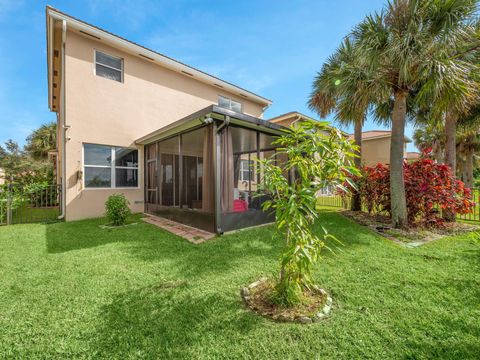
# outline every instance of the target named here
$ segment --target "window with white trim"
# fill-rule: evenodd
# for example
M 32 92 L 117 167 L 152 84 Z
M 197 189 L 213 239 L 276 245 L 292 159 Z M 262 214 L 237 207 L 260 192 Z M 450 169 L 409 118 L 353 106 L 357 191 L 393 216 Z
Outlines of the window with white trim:
M 135 149 L 92 144 L 84 144 L 84 182 L 86 188 L 138 188 L 138 150 Z
M 221 107 L 240 113 L 242 112 L 242 104 L 231 99 L 220 95 L 218 101 L 218 105 Z
M 95 74 L 102 77 L 120 82 L 123 82 L 123 59 L 108 55 L 99 51 L 95 50 Z
M 241 160 L 240 165 L 240 181 L 251 181 L 253 177 L 253 171 L 254 161 L 252 160 Z

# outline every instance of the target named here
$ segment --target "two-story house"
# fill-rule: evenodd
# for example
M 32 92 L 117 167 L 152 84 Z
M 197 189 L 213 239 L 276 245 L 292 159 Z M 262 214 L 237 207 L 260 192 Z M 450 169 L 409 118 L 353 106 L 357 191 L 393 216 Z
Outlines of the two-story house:
M 148 212 L 221 234 L 225 231 L 267 222 L 272 220 L 260 210 L 262 199 L 252 187 L 252 178 L 258 174 L 250 171 L 251 158 L 267 156 L 276 150 L 271 144 L 273 136 L 281 132 L 282 127 L 262 120 L 263 112 L 272 102 L 254 93 L 75 18 L 51 7 L 46 8 L 49 107 L 57 116 L 58 126 L 57 167 L 58 181 L 61 186 L 61 216 L 68 220 L 73 220 L 101 216 L 104 212 L 104 204 L 109 195 L 121 192 L 127 197 L 134 212 Z
M 379 163 L 384 164 L 388 164 L 390 160 L 391 131 L 385 130 L 373 130 L 362 132 L 362 157 L 361 155 L 362 164 L 368 166 L 374 166 Z M 316 121 L 316 120 L 299 112 L 293 111 L 269 119 L 269 122 L 284 126 L 291 126 L 298 122 L 309 120 L 312 121 Z M 412 140 L 405 136 L 404 153 L 404 158 L 409 161 L 417 159 L 420 155 L 416 152 L 407 152 L 407 145 Z M 354 140 L 354 134 L 345 134 L 350 140 Z
M 362 154 L 361 159 L 363 164 L 367 166 L 374 166 L 377 164 L 389 164 L 390 160 L 391 131 L 385 130 L 372 130 L 362 132 Z M 407 151 L 407 145 L 412 140 L 405 136 L 404 151 L 404 159 L 410 160 Z M 354 134 L 350 135 L 350 139 L 354 139 Z

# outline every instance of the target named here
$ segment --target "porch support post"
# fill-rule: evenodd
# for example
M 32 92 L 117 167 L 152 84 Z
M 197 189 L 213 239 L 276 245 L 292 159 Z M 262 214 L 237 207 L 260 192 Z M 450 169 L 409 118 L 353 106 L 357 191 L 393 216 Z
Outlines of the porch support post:
M 215 228 L 217 234 L 222 234 L 223 232 L 221 228 L 221 170 L 220 164 L 222 155 L 220 150 L 221 148 L 221 136 L 218 132 L 218 126 L 214 121 L 213 126 L 213 135 L 214 133 L 213 142 L 213 150 L 214 184 L 215 216 Z

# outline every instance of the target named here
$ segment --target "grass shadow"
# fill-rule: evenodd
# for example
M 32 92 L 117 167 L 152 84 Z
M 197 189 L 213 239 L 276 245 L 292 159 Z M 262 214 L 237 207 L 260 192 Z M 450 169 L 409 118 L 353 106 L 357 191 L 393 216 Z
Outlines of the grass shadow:
M 94 340 L 90 344 L 92 356 L 103 358 L 168 358 L 183 359 L 202 358 L 202 350 L 211 357 L 216 348 L 222 357 L 222 348 L 217 345 L 231 338 L 247 336 L 248 332 L 263 320 L 242 309 L 239 297 L 206 291 L 188 283 L 181 283 L 177 286 L 164 286 L 160 284 L 117 295 L 111 303 L 102 307 L 98 318 L 99 322 L 95 333 L 89 337 Z
M 48 253 L 62 253 L 70 251 L 92 248 L 116 242 L 125 242 L 129 241 L 133 238 L 137 238 L 136 234 L 138 230 L 136 225 L 121 227 L 117 229 L 109 228 L 101 228 L 100 226 L 105 225 L 108 221 L 104 218 L 91 219 L 76 221 L 52 223 L 46 225 L 46 245 Z M 140 222 L 142 216 L 138 214 L 132 216 L 127 220 L 130 222 Z

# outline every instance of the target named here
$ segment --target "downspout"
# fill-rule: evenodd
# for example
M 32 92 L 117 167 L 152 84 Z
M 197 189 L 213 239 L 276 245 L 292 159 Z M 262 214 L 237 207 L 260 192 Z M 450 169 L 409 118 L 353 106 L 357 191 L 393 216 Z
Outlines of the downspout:
M 221 147 L 221 142 L 220 133 L 224 128 L 228 126 L 230 122 L 230 117 L 225 115 L 225 118 L 221 124 L 217 127 L 216 123 L 214 123 L 214 165 L 215 183 L 214 187 L 215 189 L 214 193 L 215 205 L 215 225 L 216 233 L 220 235 L 224 233 L 221 227 L 221 168 L 220 164 L 222 160 Z
M 60 98 L 60 122 L 61 128 L 60 130 L 62 147 L 61 156 L 62 165 L 61 188 L 61 212 L 58 218 L 60 220 L 65 218 L 66 212 L 66 140 L 66 130 L 69 128 L 66 126 L 65 115 L 66 111 L 65 106 L 66 103 L 65 98 L 66 89 L 65 82 L 65 54 L 66 32 L 66 21 L 62 19 L 62 32 L 61 55 L 61 64 L 62 68 L 61 73 Z

